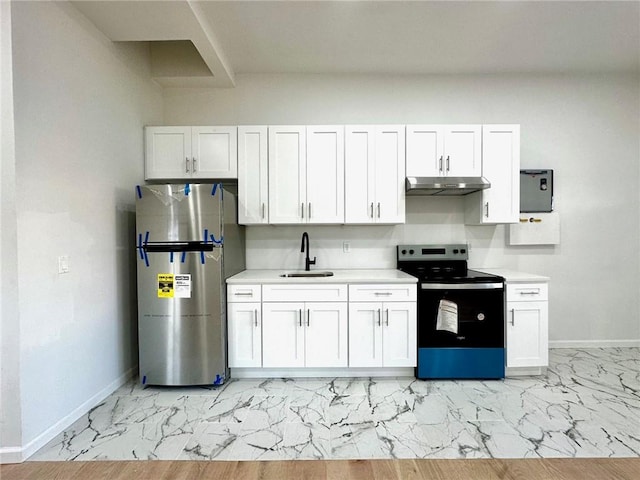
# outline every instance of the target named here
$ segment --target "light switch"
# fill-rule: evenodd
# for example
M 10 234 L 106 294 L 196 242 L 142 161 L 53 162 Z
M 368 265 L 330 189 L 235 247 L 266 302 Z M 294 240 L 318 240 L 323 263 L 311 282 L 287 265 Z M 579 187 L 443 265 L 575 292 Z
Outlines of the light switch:
M 61 274 L 69 273 L 70 268 L 69 267 L 69 256 L 67 255 L 61 255 L 63 256 L 58 256 L 58 273 Z

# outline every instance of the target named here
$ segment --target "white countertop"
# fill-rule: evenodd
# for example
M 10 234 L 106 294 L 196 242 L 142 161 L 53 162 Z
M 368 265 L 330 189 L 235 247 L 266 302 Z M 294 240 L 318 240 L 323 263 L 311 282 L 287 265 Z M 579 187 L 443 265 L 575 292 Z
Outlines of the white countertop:
M 417 283 L 417 278 L 395 269 L 319 269 L 310 271 L 331 271 L 335 275 L 327 277 L 280 277 L 284 273 L 300 272 L 297 270 L 275 269 L 273 270 L 246 270 L 235 275 L 227 279 L 227 284 L 240 284 L 295 283 L 305 284 L 314 283 L 375 283 L 379 284 L 394 283 Z
M 507 283 L 539 282 L 546 282 L 550 281 L 550 277 L 518 271 L 498 268 L 471 268 L 474 270 L 497 275 L 504 277 Z

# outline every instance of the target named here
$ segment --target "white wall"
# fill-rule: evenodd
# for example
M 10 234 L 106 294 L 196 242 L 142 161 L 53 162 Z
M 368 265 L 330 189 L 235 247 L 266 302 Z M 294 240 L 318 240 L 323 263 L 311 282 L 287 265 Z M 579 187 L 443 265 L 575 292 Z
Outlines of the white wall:
M 16 2 L 12 4 L 15 120 L 16 178 L 20 330 L 20 373 L 23 453 L 27 456 L 116 387 L 137 367 L 134 242 L 134 186 L 143 181 L 143 125 L 162 121 L 162 90 L 150 80 L 148 47 L 112 44 L 67 2 Z M 71 273 L 58 275 L 57 256 L 69 255 Z
M 235 89 L 166 89 L 164 95 L 164 119 L 166 125 L 410 123 L 521 123 L 521 168 L 551 168 L 555 170 L 555 205 L 561 217 L 561 244 L 556 247 L 506 247 L 504 226 L 464 227 L 462 198 L 407 198 L 407 225 L 391 227 L 248 227 L 248 268 L 298 268 L 303 264 L 298 244 L 303 230 L 310 232 L 312 255 L 318 255 L 318 268 L 355 267 L 394 267 L 394 246 L 399 243 L 468 241 L 471 245 L 470 264 L 477 267 L 506 267 L 551 276 L 550 311 L 550 340 L 555 341 L 640 341 L 640 310 L 638 296 L 640 277 L 639 233 L 640 209 L 637 187 L 639 179 L 640 80 L 637 75 L 592 74 L 588 75 L 521 75 L 400 77 L 297 75 L 238 75 Z M 352 253 L 342 254 L 343 239 L 351 240 Z
M 0 2 L 0 85 L 1 91 L 0 104 L 1 108 L 0 127 L 0 307 L 0 461 L 12 462 L 20 460 L 22 438 L 21 434 L 20 377 L 19 373 L 20 363 L 19 333 L 18 294 L 17 288 L 18 268 L 16 253 L 17 247 L 15 181 L 15 157 L 11 31 L 11 2 Z

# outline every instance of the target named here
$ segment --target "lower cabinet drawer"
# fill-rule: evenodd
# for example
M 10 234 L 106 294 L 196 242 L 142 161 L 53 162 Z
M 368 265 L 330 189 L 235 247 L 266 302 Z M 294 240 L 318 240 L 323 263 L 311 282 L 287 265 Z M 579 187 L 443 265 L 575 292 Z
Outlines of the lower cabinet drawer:
M 261 302 L 261 285 L 227 285 L 227 300 L 229 303 L 246 302 Z
M 343 302 L 347 300 L 347 284 L 315 284 L 311 285 L 297 284 L 264 284 L 262 292 L 262 300 L 266 302 L 295 302 L 318 301 L 322 302 L 339 301 Z
M 416 301 L 417 297 L 417 284 L 354 284 L 349 286 L 349 301 Z
M 512 284 L 507 284 L 506 294 L 508 302 L 515 301 L 548 301 L 548 283 L 514 283 Z

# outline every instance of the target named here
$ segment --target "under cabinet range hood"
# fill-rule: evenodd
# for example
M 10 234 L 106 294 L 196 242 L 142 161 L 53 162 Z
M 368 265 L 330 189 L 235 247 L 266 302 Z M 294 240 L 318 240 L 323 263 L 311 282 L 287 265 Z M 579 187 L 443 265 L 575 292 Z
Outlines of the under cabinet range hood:
M 465 195 L 491 187 L 490 182 L 483 177 L 406 177 L 406 195 L 419 195 L 460 196 Z

